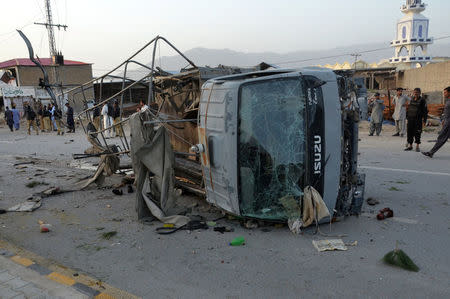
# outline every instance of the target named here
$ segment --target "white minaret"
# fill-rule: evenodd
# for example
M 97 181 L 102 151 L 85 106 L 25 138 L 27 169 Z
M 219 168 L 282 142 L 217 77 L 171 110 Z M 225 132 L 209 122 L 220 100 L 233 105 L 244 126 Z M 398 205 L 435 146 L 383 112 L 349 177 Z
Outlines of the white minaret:
M 424 65 L 424 64 L 432 61 L 432 57 L 427 55 L 427 46 L 433 42 L 432 38 L 428 37 L 429 19 L 420 13 L 425 10 L 426 3 L 425 5 L 421 0 L 406 0 L 406 4 L 401 6 L 401 11 L 405 14 L 403 18 L 398 21 L 397 26 L 397 32 L 396 39 L 390 43 L 392 47 L 395 47 L 395 56 L 389 60 L 390 63 L 407 65 L 412 68 Z

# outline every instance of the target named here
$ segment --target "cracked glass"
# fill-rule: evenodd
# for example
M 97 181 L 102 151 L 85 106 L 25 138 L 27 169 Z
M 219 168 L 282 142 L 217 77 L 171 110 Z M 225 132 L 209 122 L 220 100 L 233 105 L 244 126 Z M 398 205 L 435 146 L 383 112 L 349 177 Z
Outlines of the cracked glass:
M 289 213 L 283 204 L 285 198 L 294 198 L 298 207 L 304 184 L 306 132 L 305 115 L 306 110 L 302 79 L 297 77 L 276 79 L 247 83 L 241 87 L 239 103 L 239 147 L 238 151 L 240 198 L 240 209 L 243 216 L 271 219 L 286 219 Z

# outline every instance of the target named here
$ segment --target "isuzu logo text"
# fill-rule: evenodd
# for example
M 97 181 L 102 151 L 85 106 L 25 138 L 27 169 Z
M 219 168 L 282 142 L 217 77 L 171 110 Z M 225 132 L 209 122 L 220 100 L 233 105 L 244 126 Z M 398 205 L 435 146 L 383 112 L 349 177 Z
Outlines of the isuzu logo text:
M 322 158 L 321 136 L 319 135 L 315 135 L 314 138 L 314 174 L 320 174 L 321 172 L 321 156 Z

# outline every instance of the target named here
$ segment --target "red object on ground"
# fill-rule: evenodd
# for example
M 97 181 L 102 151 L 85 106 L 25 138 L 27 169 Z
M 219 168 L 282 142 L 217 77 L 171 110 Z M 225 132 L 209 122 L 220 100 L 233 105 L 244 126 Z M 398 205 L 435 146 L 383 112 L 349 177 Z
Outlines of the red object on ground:
M 392 210 L 389 208 L 385 208 L 381 210 L 380 210 L 378 215 L 377 213 L 377 218 L 378 220 L 382 220 L 386 218 L 390 218 L 394 216 L 393 210 Z

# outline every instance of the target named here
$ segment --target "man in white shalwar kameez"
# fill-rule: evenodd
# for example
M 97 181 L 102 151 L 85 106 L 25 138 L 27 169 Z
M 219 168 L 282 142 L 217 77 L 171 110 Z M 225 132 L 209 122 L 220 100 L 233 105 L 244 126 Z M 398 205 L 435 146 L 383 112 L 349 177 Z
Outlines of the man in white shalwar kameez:
M 101 114 L 103 118 L 103 129 L 105 129 L 111 126 L 110 118 L 108 115 L 108 106 L 106 102 L 102 107 Z M 111 136 L 111 130 L 109 129 L 105 131 L 104 130 L 104 134 L 105 138 L 110 138 Z
M 369 136 L 373 136 L 374 132 L 376 132 L 376 135 L 379 136 L 381 132 L 382 128 L 383 117 L 384 105 L 384 101 L 380 99 L 380 94 L 376 93 L 374 98 L 370 99 L 368 105 L 371 109 L 372 108 L 370 124 L 369 129 Z
M 405 95 L 403 95 L 403 89 L 401 88 L 397 88 L 397 93 L 393 100 L 393 105 L 394 103 L 395 108 L 394 112 L 392 116 L 395 122 L 396 129 L 396 133 L 392 136 L 399 136 L 403 137 L 406 133 L 406 109 L 407 103 L 411 100 Z

